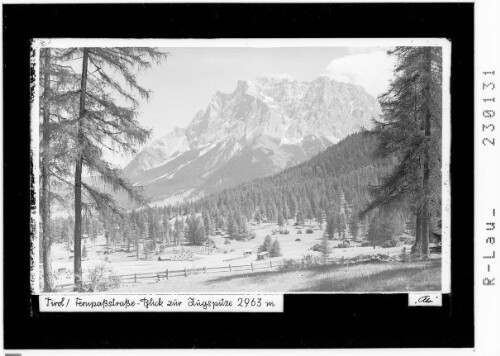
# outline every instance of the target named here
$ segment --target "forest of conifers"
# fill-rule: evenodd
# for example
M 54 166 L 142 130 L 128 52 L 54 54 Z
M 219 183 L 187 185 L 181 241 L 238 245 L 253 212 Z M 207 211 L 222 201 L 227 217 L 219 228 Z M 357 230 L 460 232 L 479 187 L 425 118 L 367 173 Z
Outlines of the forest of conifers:
M 393 234 L 405 228 L 412 228 L 410 213 L 403 209 L 383 217 L 372 212 L 360 220 L 358 214 L 368 205 L 370 198 L 369 187 L 377 185 L 381 177 L 386 176 L 395 166 L 395 158 L 374 158 L 373 153 L 377 139 L 368 133 L 357 133 L 350 136 L 309 160 L 275 175 L 239 185 L 194 201 L 159 207 L 150 207 L 131 211 L 122 216 L 114 215 L 93 218 L 89 216 L 84 219 L 84 232 L 92 239 L 99 233 L 107 232 L 110 244 L 126 245 L 128 249 L 134 248 L 138 239 L 150 239 L 154 243 L 178 244 L 186 239 L 193 244 L 203 244 L 216 229 L 228 231 L 230 238 L 243 239 L 248 238 L 251 232 L 248 226 L 252 223 L 269 222 L 276 223 L 278 228 L 280 219 L 289 219 L 298 224 L 330 224 L 339 237 L 345 236 L 346 229 L 352 234 L 366 234 L 370 223 L 379 225 L 388 218 L 394 226 Z M 65 231 L 60 235 L 60 239 L 68 239 L 67 231 L 73 223 L 66 219 L 59 219 L 55 225 L 58 231 Z M 387 232 L 373 235 L 369 238 L 382 242 L 391 239 L 391 234 Z M 197 224 L 201 225 L 198 235 L 196 229 L 188 232 L 189 226 Z M 176 219 L 173 224 L 169 220 Z

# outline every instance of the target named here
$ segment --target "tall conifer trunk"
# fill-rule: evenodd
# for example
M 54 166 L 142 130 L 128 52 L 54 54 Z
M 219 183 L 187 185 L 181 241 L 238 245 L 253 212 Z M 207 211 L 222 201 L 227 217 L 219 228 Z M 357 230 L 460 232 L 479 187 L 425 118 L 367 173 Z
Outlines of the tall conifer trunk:
M 75 218 L 74 241 L 74 282 L 76 290 L 81 290 L 82 288 L 81 248 L 82 226 L 82 208 L 81 203 L 82 191 L 81 193 L 82 185 L 83 146 L 83 124 L 85 113 L 85 106 L 88 62 L 88 49 L 83 49 L 82 71 L 79 106 L 78 131 L 77 133 L 78 147 L 78 151 L 75 170 Z
M 44 289 L 45 292 L 52 292 L 52 286 L 51 250 L 51 245 L 50 210 L 50 185 L 49 181 L 50 147 L 50 129 L 49 125 L 50 115 L 50 64 L 51 58 L 50 47 L 44 50 L 44 66 L 43 70 L 44 74 L 43 87 L 44 87 L 43 96 L 43 115 L 42 138 L 41 176 L 41 207 L 42 229 L 42 254 Z
M 429 209 L 429 184 L 430 170 L 429 166 L 430 158 L 431 120 L 430 104 L 431 95 L 430 91 L 431 79 L 431 48 L 427 48 L 424 55 L 425 75 L 427 75 L 426 85 L 424 89 L 424 96 L 426 111 L 424 120 L 424 126 L 425 146 L 424 151 L 423 174 L 423 178 L 424 200 L 422 212 L 422 232 L 421 230 L 422 238 L 422 253 L 425 257 L 429 255 L 430 218 Z

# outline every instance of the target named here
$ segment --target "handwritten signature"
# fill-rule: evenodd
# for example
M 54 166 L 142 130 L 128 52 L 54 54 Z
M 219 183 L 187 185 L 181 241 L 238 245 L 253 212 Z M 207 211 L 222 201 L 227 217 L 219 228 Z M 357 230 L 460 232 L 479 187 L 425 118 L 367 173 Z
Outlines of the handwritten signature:
M 420 297 L 417 301 L 417 303 L 432 303 L 432 300 L 431 300 L 429 295 L 427 295 Z

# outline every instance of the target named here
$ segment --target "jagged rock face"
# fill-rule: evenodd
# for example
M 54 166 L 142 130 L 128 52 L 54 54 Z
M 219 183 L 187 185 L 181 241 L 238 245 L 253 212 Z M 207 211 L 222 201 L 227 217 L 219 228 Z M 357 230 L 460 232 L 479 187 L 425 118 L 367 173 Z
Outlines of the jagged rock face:
M 177 129 L 141 151 L 124 170 L 125 175 L 136 185 L 144 186 L 146 194 L 154 200 L 194 197 L 213 192 L 247 181 L 269 175 L 304 161 L 350 134 L 371 126 L 372 119 L 378 117 L 380 111 L 377 101 L 360 86 L 337 82 L 327 77 L 320 77 L 309 83 L 296 81 L 285 78 L 260 78 L 253 81 L 239 81 L 235 91 L 229 94 L 217 92 L 205 110 L 199 111 L 186 129 Z

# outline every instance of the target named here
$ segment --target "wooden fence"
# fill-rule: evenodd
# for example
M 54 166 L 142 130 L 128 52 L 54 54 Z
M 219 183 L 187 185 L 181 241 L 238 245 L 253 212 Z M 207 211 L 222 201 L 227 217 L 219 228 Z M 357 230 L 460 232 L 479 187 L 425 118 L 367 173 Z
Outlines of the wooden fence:
M 173 270 L 166 269 L 162 271 L 155 272 L 137 273 L 132 274 L 118 275 L 122 284 L 126 284 L 137 283 L 143 281 L 158 282 L 167 280 L 178 277 L 187 277 L 191 275 L 232 272 L 240 272 L 247 271 L 251 272 L 269 269 L 274 269 L 278 268 L 282 265 L 284 260 L 278 261 L 261 262 L 246 264 L 231 264 L 220 266 L 212 267 L 188 268 Z M 359 255 L 353 258 L 344 258 L 344 256 L 336 258 L 330 258 L 325 261 L 329 264 L 335 264 L 347 267 L 366 261 L 355 261 Z M 383 251 L 382 255 L 386 255 L 390 257 L 394 256 L 398 256 L 409 253 L 408 248 L 404 247 L 395 251 L 390 251 L 378 249 Z M 69 291 L 73 289 L 74 284 L 61 284 L 56 286 L 56 291 Z M 303 263 L 304 259 L 294 259 L 293 261 L 297 263 Z M 292 261 L 292 259 L 286 259 L 286 261 Z M 374 253 L 372 256 L 378 254 Z

